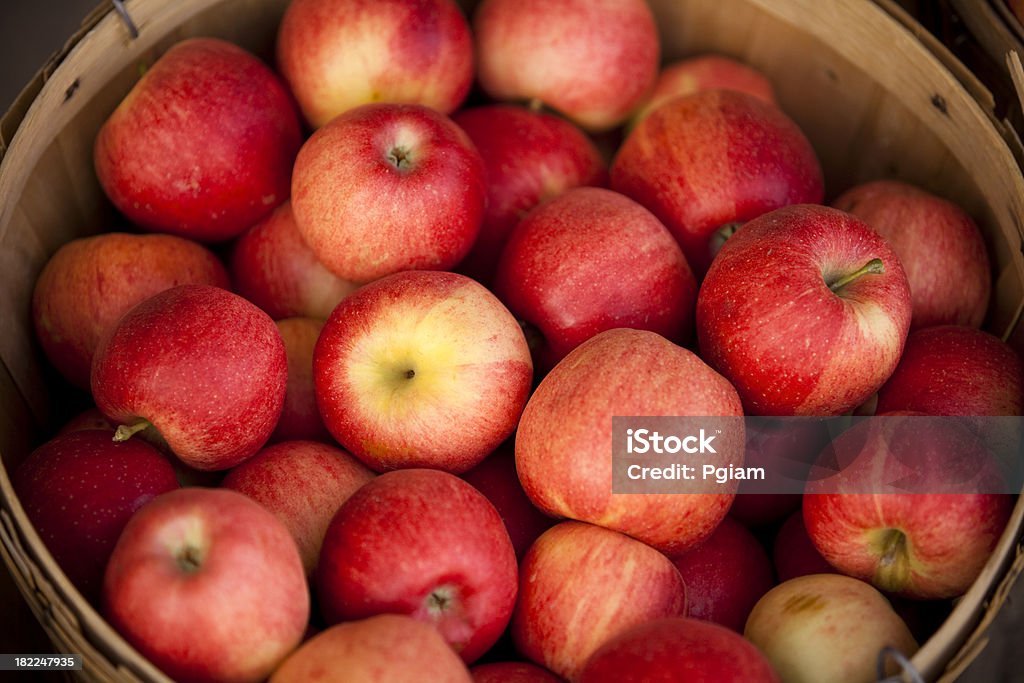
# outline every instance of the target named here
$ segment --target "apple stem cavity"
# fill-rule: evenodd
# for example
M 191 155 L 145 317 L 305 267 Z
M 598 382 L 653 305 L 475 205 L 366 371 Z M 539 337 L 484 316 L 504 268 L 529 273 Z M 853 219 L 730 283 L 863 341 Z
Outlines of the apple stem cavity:
M 880 531 L 876 537 L 875 542 L 876 549 L 879 553 L 879 561 L 875 574 L 873 584 L 882 590 L 892 592 L 898 592 L 904 589 L 909 583 L 911 570 L 906 534 L 899 530 L 890 528 Z
M 827 282 L 829 289 L 833 292 L 837 293 L 844 287 L 865 275 L 872 274 L 883 274 L 885 270 L 882 260 L 878 258 L 874 258 L 855 272 L 847 274 L 832 282 Z
M 434 588 L 425 600 L 425 604 L 426 612 L 431 615 L 443 615 L 451 609 L 455 597 L 453 587 L 445 585 Z
M 404 147 L 396 145 L 390 149 L 386 156 L 389 163 L 396 169 L 400 171 L 407 171 L 411 170 L 412 164 L 412 160 L 410 151 Z
M 192 545 L 186 545 L 175 557 L 179 568 L 184 572 L 190 574 L 199 570 L 202 565 L 203 555 L 202 551 L 198 548 Z
M 127 440 L 137 433 L 146 429 L 151 426 L 150 422 L 143 419 L 129 425 L 122 425 L 118 426 L 113 437 L 113 442 L 122 442 Z

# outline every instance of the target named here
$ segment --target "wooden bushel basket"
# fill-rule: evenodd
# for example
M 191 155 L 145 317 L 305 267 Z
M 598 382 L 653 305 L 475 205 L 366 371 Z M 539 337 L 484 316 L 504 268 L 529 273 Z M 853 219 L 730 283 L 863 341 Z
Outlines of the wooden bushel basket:
M 268 59 L 285 0 L 131 0 L 125 4 L 139 32 L 135 38 L 109 4 L 97 11 L 29 87 L 0 124 L 0 396 L 0 555 L 58 652 L 83 654 L 87 680 L 167 680 L 162 674 L 130 647 L 72 587 L 34 531 L 11 487 L 9 472 L 55 429 L 65 386 L 54 380 L 34 339 L 29 312 L 33 285 L 45 261 L 63 242 L 109 228 L 115 214 L 99 188 L 92 166 L 92 144 L 100 125 L 137 80 L 141 63 L 150 63 L 173 43 L 188 36 L 215 36 L 234 41 Z M 889 0 L 829 2 L 814 0 L 651 0 L 659 22 L 665 60 L 711 51 L 736 57 L 766 72 L 774 83 L 782 108 L 797 121 L 815 146 L 824 167 L 828 200 L 855 183 L 883 177 L 904 179 L 961 204 L 983 228 L 993 263 L 993 301 L 985 327 L 1024 351 L 1024 332 L 1018 324 L 1024 302 L 1024 255 L 1023 251 L 1024 177 L 1007 141 L 1011 136 L 994 117 L 984 88 L 938 44 Z M 980 577 L 911 662 L 927 680 L 950 680 L 984 648 L 984 624 L 998 610 L 1006 590 L 1019 571 L 1017 559 L 1024 505 L 1018 503 L 1008 528 Z

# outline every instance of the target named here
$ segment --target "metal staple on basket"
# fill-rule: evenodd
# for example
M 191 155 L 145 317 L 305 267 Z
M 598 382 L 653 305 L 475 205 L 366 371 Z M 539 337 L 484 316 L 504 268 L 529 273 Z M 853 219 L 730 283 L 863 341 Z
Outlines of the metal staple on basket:
M 132 39 L 136 39 L 139 35 L 139 31 L 134 21 L 127 10 L 124 4 L 124 0 L 112 0 L 112 4 L 116 12 L 126 26 Z
M 897 649 L 891 646 L 885 646 L 879 652 L 877 660 L 877 671 L 878 683 L 906 683 L 903 674 L 909 675 L 911 683 L 925 683 L 923 678 L 909 658 Z M 886 676 L 886 666 L 890 658 L 899 665 L 901 672 L 891 676 Z

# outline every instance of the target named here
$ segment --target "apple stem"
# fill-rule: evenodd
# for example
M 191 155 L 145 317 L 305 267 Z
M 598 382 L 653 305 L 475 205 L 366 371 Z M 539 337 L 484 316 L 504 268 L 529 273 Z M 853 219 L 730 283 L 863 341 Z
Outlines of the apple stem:
M 888 529 L 883 531 L 879 544 L 880 556 L 873 583 L 880 589 L 891 592 L 898 592 L 904 589 L 910 580 L 910 571 L 906 534 L 897 529 Z
M 885 271 L 883 261 L 878 258 L 874 258 L 855 272 L 846 275 L 833 282 L 828 284 L 831 291 L 837 292 L 845 286 L 865 275 L 870 274 L 883 274 Z
M 129 425 L 120 425 L 116 430 L 113 439 L 116 442 L 122 442 L 127 440 L 135 434 L 151 426 L 150 422 L 144 419 Z

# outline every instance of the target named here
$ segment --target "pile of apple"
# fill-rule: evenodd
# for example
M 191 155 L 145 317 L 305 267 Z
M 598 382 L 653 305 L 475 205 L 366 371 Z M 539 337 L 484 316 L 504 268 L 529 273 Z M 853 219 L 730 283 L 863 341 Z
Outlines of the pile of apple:
M 38 340 L 55 368 L 96 403 L 20 464 L 13 477 L 23 508 L 69 579 L 144 656 L 178 680 L 259 681 L 869 681 L 884 646 L 911 656 L 932 615 L 971 586 L 1008 521 L 1013 497 L 989 493 L 909 495 L 810 490 L 804 495 L 754 495 L 734 486 L 699 494 L 612 494 L 612 415 L 1020 415 L 1024 406 L 1024 366 L 1009 345 L 982 330 L 992 285 L 986 246 L 972 218 L 948 201 L 898 181 L 879 181 L 848 190 L 829 207 L 813 146 L 775 102 L 767 77 L 724 57 L 707 56 L 661 67 L 655 19 L 642 0 L 483 0 L 469 21 L 451 0 L 293 0 L 278 31 L 276 72 L 239 47 L 209 37 L 182 41 L 153 63 L 98 133 L 96 174 L 111 203 L 139 230 L 76 239 L 57 251 L 38 278 L 32 308 Z M 950 457 L 935 440 L 936 470 Z M 857 447 L 879 451 L 872 432 Z

